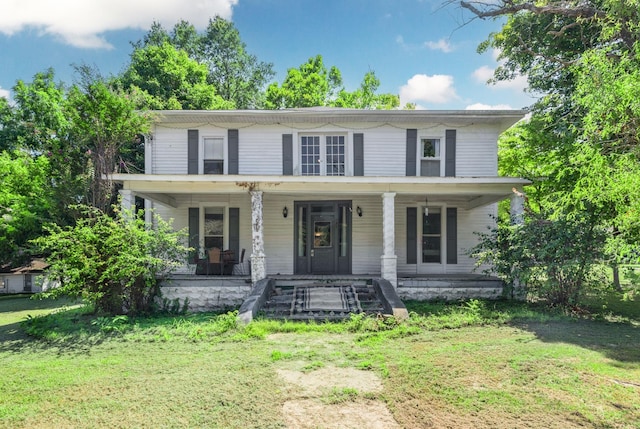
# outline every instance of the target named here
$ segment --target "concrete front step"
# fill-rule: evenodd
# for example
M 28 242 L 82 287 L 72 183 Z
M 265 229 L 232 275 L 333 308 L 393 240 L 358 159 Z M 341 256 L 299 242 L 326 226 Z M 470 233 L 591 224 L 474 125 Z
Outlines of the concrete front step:
M 243 323 L 248 323 L 257 317 L 286 320 L 339 320 L 349 318 L 352 313 L 379 314 L 392 315 L 401 318 L 405 318 L 409 316 L 404 305 L 398 297 L 391 283 L 382 279 L 363 278 L 354 276 L 331 276 L 327 278 L 309 277 L 277 277 L 258 281 L 240 308 L 238 318 Z M 300 301 L 293 302 L 298 298 L 294 297 L 296 287 L 324 287 L 355 286 L 355 292 L 345 291 L 349 308 L 339 312 L 330 310 L 331 306 L 325 310 L 316 307 L 313 311 L 299 307 Z M 353 311 L 354 304 L 349 296 L 354 292 L 360 305 L 357 311 Z
M 320 309 L 310 314 L 292 314 L 292 308 L 294 301 L 294 286 L 304 286 L 310 282 L 306 279 L 306 283 L 296 282 L 296 285 L 276 285 L 271 292 L 265 303 L 260 310 L 259 314 L 264 317 L 269 319 L 294 320 L 341 320 L 348 319 L 352 313 L 346 312 L 337 313 L 333 311 Z M 372 285 L 361 284 L 356 286 L 356 291 L 362 312 L 369 314 L 378 314 L 384 312 L 384 306 L 377 297 Z M 314 282 L 314 286 L 306 286 L 309 287 L 323 287 Z M 328 282 L 326 286 L 331 286 Z

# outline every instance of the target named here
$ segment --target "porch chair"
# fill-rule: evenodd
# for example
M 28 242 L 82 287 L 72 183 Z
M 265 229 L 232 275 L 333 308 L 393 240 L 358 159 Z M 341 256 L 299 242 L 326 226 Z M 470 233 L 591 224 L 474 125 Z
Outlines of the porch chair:
M 214 274 L 222 274 L 223 267 L 222 266 L 223 262 L 222 259 L 221 249 L 217 248 L 212 248 L 208 250 L 207 261 L 207 275 Z

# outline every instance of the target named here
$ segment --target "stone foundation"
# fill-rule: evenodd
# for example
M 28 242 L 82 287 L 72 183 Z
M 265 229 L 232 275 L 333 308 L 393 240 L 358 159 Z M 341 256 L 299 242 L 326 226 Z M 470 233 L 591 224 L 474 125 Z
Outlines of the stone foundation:
M 186 298 L 189 302 L 188 309 L 193 312 L 210 311 L 223 309 L 231 307 L 240 307 L 244 301 L 250 294 L 252 286 L 249 279 L 241 278 L 218 278 L 211 276 L 182 276 L 178 275 L 164 281 L 161 285 L 162 298 L 171 301 L 179 299 L 181 306 Z
M 404 300 L 430 300 L 453 301 L 471 299 L 498 299 L 503 297 L 503 283 L 498 279 L 486 277 L 468 278 L 460 278 L 451 277 L 447 278 L 407 278 L 399 279 L 398 283 L 398 287 L 396 291 L 399 297 Z

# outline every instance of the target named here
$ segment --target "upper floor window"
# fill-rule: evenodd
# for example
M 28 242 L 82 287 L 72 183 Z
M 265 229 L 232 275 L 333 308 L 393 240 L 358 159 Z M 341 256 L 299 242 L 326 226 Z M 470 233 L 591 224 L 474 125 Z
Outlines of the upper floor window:
M 345 136 L 341 135 L 326 135 L 322 136 L 316 135 L 303 135 L 300 140 L 301 170 L 301 175 L 314 175 L 345 176 Z
M 441 176 L 441 140 L 438 138 L 420 138 L 420 145 L 421 154 L 420 159 L 420 176 Z
M 224 139 L 221 137 L 205 137 L 203 140 L 203 174 L 224 174 Z

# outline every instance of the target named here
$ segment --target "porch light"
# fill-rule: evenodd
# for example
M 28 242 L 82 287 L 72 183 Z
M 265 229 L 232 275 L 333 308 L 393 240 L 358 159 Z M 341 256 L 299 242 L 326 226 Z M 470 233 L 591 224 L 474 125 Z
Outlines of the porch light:
M 282 211 L 283 218 L 287 218 L 288 214 L 288 209 L 285 205 Z
M 429 213 L 428 208 L 428 199 L 425 195 L 425 202 L 424 215 L 427 216 L 428 216 Z
M 356 211 L 359 217 L 362 217 L 363 213 L 363 212 L 360 206 L 357 206 L 357 207 Z

